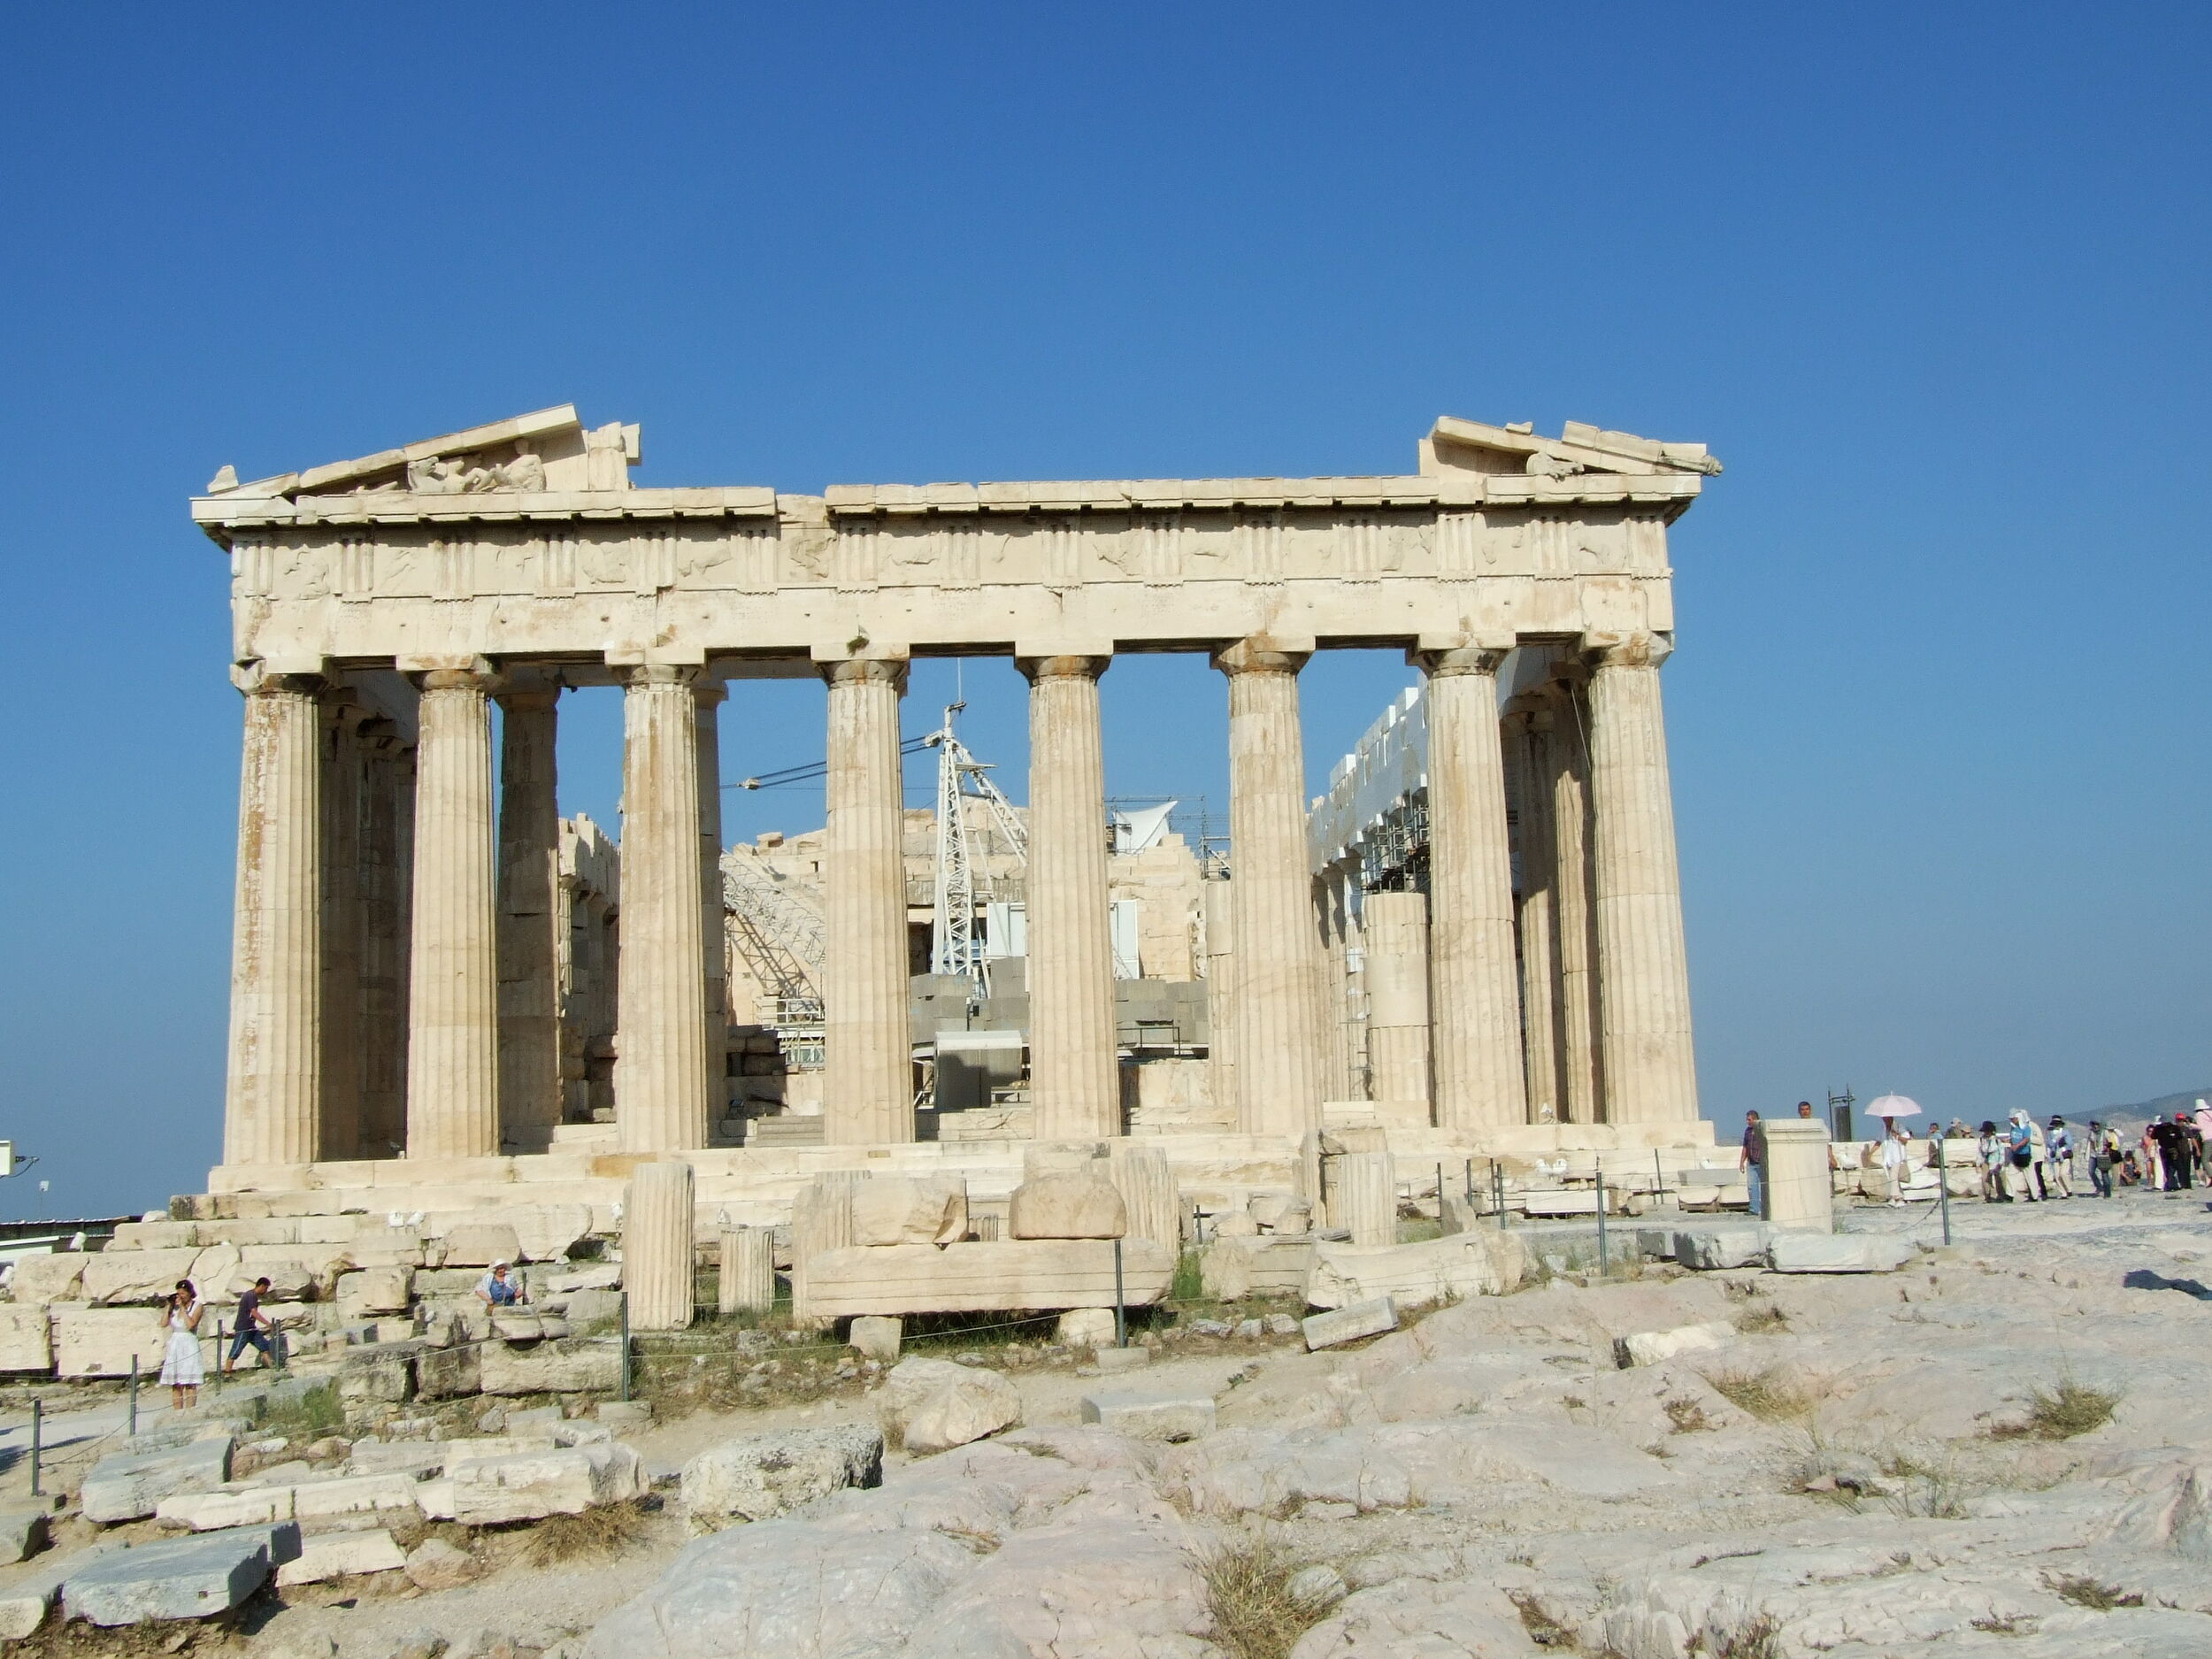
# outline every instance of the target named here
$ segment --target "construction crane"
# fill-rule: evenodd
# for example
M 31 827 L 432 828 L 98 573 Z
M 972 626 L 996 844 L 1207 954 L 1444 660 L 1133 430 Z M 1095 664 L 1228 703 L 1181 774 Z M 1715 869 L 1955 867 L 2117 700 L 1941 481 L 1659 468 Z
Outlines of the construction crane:
M 991 766 L 974 757 L 955 734 L 954 719 L 965 708 L 964 700 L 946 704 L 942 726 L 919 741 L 939 751 L 935 833 L 931 972 L 935 975 L 969 978 L 979 995 L 985 988 L 983 960 L 973 934 L 977 857 L 972 837 L 968 802 L 979 803 L 1019 861 L 1026 866 L 1026 834 L 1010 803 L 987 775 Z
M 820 985 L 825 933 L 821 916 L 786 879 L 744 851 L 732 849 L 721 860 L 724 906 L 730 921 L 730 936 L 755 980 L 773 1000 L 772 1016 L 764 1020 L 773 1028 L 788 1069 L 810 1069 L 819 1064 L 824 1018 Z

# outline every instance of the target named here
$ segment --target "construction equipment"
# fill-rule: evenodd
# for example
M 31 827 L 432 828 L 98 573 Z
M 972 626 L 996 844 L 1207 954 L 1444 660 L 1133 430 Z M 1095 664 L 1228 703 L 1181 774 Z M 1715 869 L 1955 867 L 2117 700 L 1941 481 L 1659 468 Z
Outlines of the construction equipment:
M 932 974 L 970 979 L 979 996 L 986 989 L 984 963 L 974 935 L 977 858 L 968 803 L 976 803 L 1022 864 L 1026 866 L 1026 833 L 1011 804 L 987 775 L 990 764 L 979 761 L 954 733 L 954 717 L 966 707 L 964 700 L 945 705 L 943 725 L 920 741 L 939 750 L 933 901 Z
M 824 927 L 821 915 L 781 876 L 743 850 L 732 849 L 722 859 L 724 906 L 731 920 L 731 937 L 757 983 L 769 991 L 773 1009 L 763 1008 L 764 1022 L 773 1028 L 788 1069 L 812 1069 L 821 1064 L 824 1015 L 819 980 L 824 951 Z

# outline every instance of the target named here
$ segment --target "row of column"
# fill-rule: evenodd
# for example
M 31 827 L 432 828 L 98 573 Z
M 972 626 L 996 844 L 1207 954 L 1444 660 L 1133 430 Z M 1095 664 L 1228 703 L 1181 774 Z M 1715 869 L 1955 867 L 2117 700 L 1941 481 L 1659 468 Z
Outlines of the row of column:
M 399 1125 L 391 1078 L 373 1075 L 404 1052 L 404 1145 L 409 1157 L 465 1158 L 542 1142 L 559 1118 L 560 1066 L 554 936 L 561 914 L 555 755 L 557 688 L 466 666 L 422 672 L 411 780 L 325 763 L 330 690 L 312 679 L 266 674 L 247 688 L 227 1163 L 258 1164 L 388 1153 Z M 1466 1131 L 1525 1122 L 1532 1087 L 1594 1109 L 1599 1072 L 1616 1121 L 1695 1117 L 1695 1094 L 1655 639 L 1595 652 L 1588 678 L 1588 744 L 1540 767 L 1551 781 L 1552 864 L 1524 872 L 1544 896 L 1538 948 L 1524 910 L 1517 948 L 1506 767 L 1533 767 L 1533 720 L 1502 742 L 1495 698 L 1502 649 L 1424 653 L 1429 702 L 1431 854 L 1427 1055 L 1416 1058 L 1386 1034 L 1373 1064 L 1429 1069 L 1438 1124 Z M 655 664 L 626 671 L 617 1095 L 619 1144 L 639 1153 L 703 1147 L 725 1056 L 716 686 L 690 668 Z M 1298 1135 L 1318 1125 L 1333 1056 L 1308 869 L 1297 654 L 1253 639 L 1214 655 L 1228 681 L 1233 884 L 1217 1046 L 1243 1131 Z M 834 1144 L 913 1139 L 899 717 L 904 661 L 856 659 L 828 664 L 825 1133 Z M 1041 1140 L 1112 1135 L 1120 1129 L 1098 699 L 1104 656 L 1023 659 L 1032 687 L 1030 983 L 1035 1133 Z M 403 1015 L 397 939 L 326 918 L 331 873 L 386 896 L 345 915 L 388 915 L 405 865 Z M 1594 1044 L 1571 1040 L 1596 981 L 1605 988 Z M 490 710 L 495 697 L 506 711 L 495 815 Z M 1573 837 L 1593 826 L 1586 892 L 1563 872 L 1585 867 Z M 335 723 L 357 745 L 369 723 L 342 715 Z M 1537 792 L 1524 776 L 1517 792 L 1526 815 Z

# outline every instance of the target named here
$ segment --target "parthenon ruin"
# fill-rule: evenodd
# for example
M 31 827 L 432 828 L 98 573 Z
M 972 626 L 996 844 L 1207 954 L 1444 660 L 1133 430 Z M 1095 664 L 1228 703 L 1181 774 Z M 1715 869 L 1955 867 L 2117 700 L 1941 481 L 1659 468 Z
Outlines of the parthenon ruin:
M 1659 675 L 1674 635 L 1666 531 L 1719 467 L 1703 449 L 1570 423 L 1559 438 L 1446 417 L 1422 441 L 1408 476 L 837 486 L 815 497 L 761 487 L 632 488 L 639 428 L 584 426 L 566 405 L 363 457 L 242 484 L 227 466 L 191 511 L 233 557 L 234 674 L 246 706 L 224 1157 L 209 1191 L 335 1207 L 479 1203 L 515 1188 L 604 1203 L 639 1161 L 680 1154 L 696 1168 L 701 1201 L 773 1215 L 805 1176 L 843 1167 L 980 1166 L 1020 1151 L 984 1141 L 918 1146 L 899 718 L 915 657 L 1010 656 L 1030 681 L 1026 948 L 1032 1137 L 1096 1141 L 1129 1133 L 1117 1026 L 1100 705 L 1117 653 L 1204 652 L 1228 683 L 1231 874 L 1194 969 L 1212 977 L 1211 1066 L 1224 1124 L 1160 1141 L 1178 1164 L 1225 1179 L 1293 1178 L 1316 1137 L 1352 1124 L 1415 1158 L 1616 1149 L 1693 1156 L 1712 1136 L 1700 1121 Z M 818 676 L 826 683 L 827 820 L 821 837 L 821 1145 L 721 1145 L 732 1026 L 717 723 L 754 680 Z M 1298 673 L 1315 651 L 1401 648 L 1425 677 L 1420 879 L 1368 855 L 1371 823 L 1325 833 L 1302 772 Z M 621 687 L 625 703 L 618 941 L 603 912 L 615 887 L 605 837 L 559 817 L 553 755 L 560 696 L 588 687 Z M 564 1064 L 563 961 L 581 950 L 613 1076 L 595 1097 Z M 1332 1009 L 1356 954 L 1370 1002 L 1358 1095 Z

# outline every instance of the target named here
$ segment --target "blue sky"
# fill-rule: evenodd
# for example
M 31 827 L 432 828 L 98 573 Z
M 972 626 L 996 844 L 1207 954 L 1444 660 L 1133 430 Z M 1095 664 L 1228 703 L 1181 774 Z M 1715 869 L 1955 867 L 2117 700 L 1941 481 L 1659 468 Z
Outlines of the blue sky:
M 1908 1091 L 1948 1113 L 2082 1109 L 2212 1081 L 2206 1027 L 2207 327 L 2208 15 L 2196 7 L 1593 5 L 1574 7 L 540 7 L 508 16 L 428 7 L 19 10 L 0 51 L 0 421 L 10 503 L 0 541 L 12 695 L 1 710 L 0 1129 L 43 1162 L 0 1190 L 0 1217 L 138 1209 L 199 1186 L 218 1149 L 239 710 L 227 681 L 225 562 L 187 522 L 184 500 L 226 462 L 251 478 L 558 403 L 644 426 L 647 484 L 1402 472 L 1434 415 L 1598 424 L 1710 444 L 1729 467 L 1674 535 L 1681 646 L 1666 675 L 1704 1099 L 1717 1118 L 1842 1086 Z M 1110 791 L 1222 795 L 1224 693 L 1194 660 L 1124 660 L 1106 681 Z M 1317 660 L 1305 676 L 1310 785 L 1407 680 L 1402 663 L 1366 652 Z M 725 712 L 726 777 L 818 756 L 820 689 L 776 686 Z M 563 804 L 612 818 L 618 713 L 610 693 L 568 703 Z M 1010 666 L 970 666 L 968 734 L 1021 797 L 1024 714 Z M 814 823 L 818 796 L 737 796 L 732 833 Z M 918 671 L 908 725 L 930 724 L 950 668 Z

